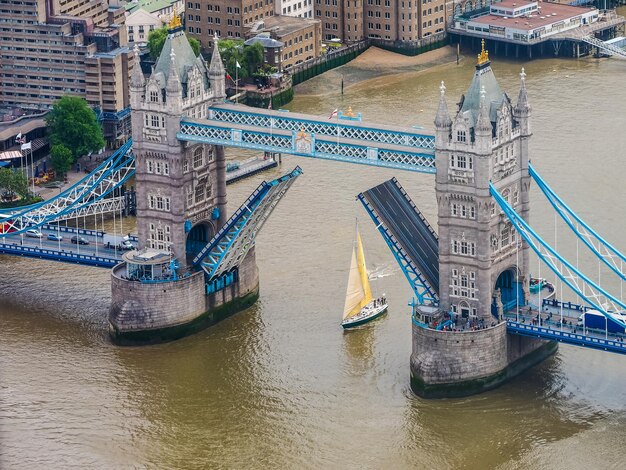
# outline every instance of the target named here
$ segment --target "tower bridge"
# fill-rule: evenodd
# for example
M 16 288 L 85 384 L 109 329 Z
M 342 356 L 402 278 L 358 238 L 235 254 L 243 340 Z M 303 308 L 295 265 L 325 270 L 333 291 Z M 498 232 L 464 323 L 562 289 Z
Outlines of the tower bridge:
M 146 78 L 137 67 L 131 77 L 133 139 L 79 183 L 49 201 L 1 215 L 0 252 L 111 268 L 112 302 L 109 318 L 111 335 L 118 343 L 143 343 L 173 339 L 198 330 L 252 304 L 258 296 L 259 277 L 254 250 L 255 237 L 276 206 L 302 172 L 299 167 L 270 182 L 263 182 L 229 218 L 227 214 L 224 145 L 434 174 L 438 213 L 438 232 L 433 229 L 395 177 L 358 195 L 413 288 L 413 352 L 411 356 L 412 390 L 424 396 L 458 396 L 492 388 L 555 352 L 557 341 L 624 354 L 623 332 L 610 339 L 607 323 L 626 326 L 615 313 L 626 309 L 626 303 L 574 267 L 535 233 L 529 223 L 531 180 L 536 182 L 556 210 L 591 252 L 623 279 L 622 264 L 626 259 L 566 206 L 529 163 L 530 108 L 523 70 L 516 104 L 499 88 L 486 51 L 480 53 L 473 80 L 454 114 L 449 113 L 443 84 L 433 133 L 363 122 L 354 115 L 335 120 L 305 115 L 225 104 L 225 72 L 217 46 L 209 64 L 194 54 L 176 17 L 152 74 Z M 45 234 L 62 228 L 54 223 L 77 214 L 87 217 L 106 210 L 117 211 L 115 191 L 133 174 L 137 184 L 137 251 L 102 251 L 103 232 L 82 233 L 93 241 L 88 247 L 25 237 L 26 231 L 43 226 Z M 540 302 L 534 306 L 530 293 L 529 259 L 531 250 L 586 304 L 555 319 Z M 585 308 L 595 309 L 607 319 L 606 331 L 577 330 L 572 323 Z

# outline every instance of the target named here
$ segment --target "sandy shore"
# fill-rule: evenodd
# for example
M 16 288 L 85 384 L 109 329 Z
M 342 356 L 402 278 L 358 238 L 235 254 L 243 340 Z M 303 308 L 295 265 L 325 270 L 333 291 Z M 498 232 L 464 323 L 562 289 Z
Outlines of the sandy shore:
M 456 48 L 451 46 L 447 46 L 414 56 L 407 56 L 391 52 L 375 47 L 370 48 L 347 65 L 357 68 L 362 68 L 370 70 L 374 69 L 378 69 L 382 71 L 400 68 L 409 68 L 413 69 L 417 66 L 445 62 L 456 58 Z

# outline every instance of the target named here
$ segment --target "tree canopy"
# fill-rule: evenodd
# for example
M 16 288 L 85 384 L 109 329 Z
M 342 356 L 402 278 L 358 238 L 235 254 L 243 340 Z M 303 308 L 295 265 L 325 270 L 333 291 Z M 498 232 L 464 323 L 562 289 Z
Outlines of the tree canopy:
M 0 168 L 0 188 L 2 191 L 6 191 L 10 193 L 14 193 L 21 197 L 21 199 L 27 199 L 29 195 L 28 181 L 23 172 L 5 168 Z
M 66 147 L 63 145 L 59 144 L 53 146 L 50 154 L 51 160 L 51 164 L 54 170 L 59 174 L 64 174 L 69 171 L 73 162 L 72 152 Z
M 148 47 L 150 55 L 153 60 L 157 60 L 161 52 L 168 34 L 168 27 L 165 25 L 162 27 L 151 31 L 148 36 Z M 200 42 L 194 38 L 190 38 L 186 36 L 192 49 L 196 56 L 198 56 L 200 52 Z
M 97 121 L 95 113 L 89 107 L 84 99 L 72 96 L 64 96 L 54 104 L 52 109 L 45 117 L 52 146 L 62 145 L 71 151 L 73 162 L 80 156 L 103 148 L 105 144 L 101 128 Z
M 221 39 L 218 43 L 220 53 L 226 69 L 231 77 L 238 75 L 239 79 L 249 77 L 255 74 L 263 64 L 264 58 L 264 49 L 261 43 L 255 43 L 249 46 L 244 46 L 243 40 Z M 237 62 L 241 65 L 237 72 L 236 67 Z

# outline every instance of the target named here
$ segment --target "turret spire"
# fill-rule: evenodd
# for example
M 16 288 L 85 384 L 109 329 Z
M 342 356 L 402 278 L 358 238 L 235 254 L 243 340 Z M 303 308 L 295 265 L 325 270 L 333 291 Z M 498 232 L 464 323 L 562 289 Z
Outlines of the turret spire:
M 136 43 L 135 45 L 134 50 L 134 61 L 133 68 L 131 76 L 131 85 L 135 87 L 143 87 L 145 84 L 145 78 L 141 70 L 139 53 L 139 49 Z
M 224 67 L 218 45 L 219 39 L 216 33 L 214 39 L 214 45 L 210 64 L 209 71 L 210 75 L 216 75 L 223 76 L 225 72 Z
M 182 93 L 182 88 L 176 65 L 176 56 L 173 47 L 170 52 L 170 64 L 171 64 L 169 72 L 167 79 L 166 91 L 168 96 L 174 93 Z
M 520 111 L 530 111 L 530 106 L 528 102 L 527 92 L 526 88 L 525 83 L 526 74 L 524 68 L 522 68 L 520 74 L 520 81 L 521 79 L 520 89 L 518 97 L 518 100 L 516 108 Z
M 448 111 L 447 104 L 445 98 L 445 92 L 446 88 L 444 82 L 445 81 L 441 81 L 440 90 L 440 96 L 439 105 L 435 121 L 435 125 L 438 127 L 446 127 L 450 126 L 452 122 Z
M 480 93 L 480 100 L 479 111 L 476 126 L 476 133 L 487 133 L 491 134 L 492 130 L 492 125 L 489 116 L 489 111 L 487 105 L 485 101 L 486 95 L 485 87 L 482 85 Z
M 225 70 L 219 50 L 219 38 L 215 33 L 213 51 L 209 68 L 209 74 L 210 84 L 215 98 L 220 99 L 226 98 Z

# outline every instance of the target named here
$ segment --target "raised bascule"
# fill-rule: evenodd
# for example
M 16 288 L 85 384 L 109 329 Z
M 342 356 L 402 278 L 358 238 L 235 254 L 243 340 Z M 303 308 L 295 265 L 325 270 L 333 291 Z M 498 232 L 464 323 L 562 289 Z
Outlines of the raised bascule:
M 534 181 L 573 234 L 621 281 L 626 280 L 626 258 L 579 217 L 551 189 L 529 162 L 530 111 L 523 69 L 516 104 L 499 87 L 485 49 L 481 52 L 471 84 L 453 115 L 448 110 L 443 81 L 434 135 L 413 129 L 365 123 L 358 119 L 331 120 L 301 114 L 259 109 L 225 103 L 225 72 L 217 46 L 209 64 L 194 54 L 176 17 L 154 68 L 147 80 L 137 67 L 131 75 L 133 141 L 126 144 L 80 182 L 50 200 L 0 215 L 0 253 L 111 268 L 112 298 L 109 319 L 112 340 L 122 344 L 141 344 L 174 339 L 195 332 L 253 304 L 259 295 L 259 274 L 255 259 L 255 237 L 286 192 L 302 172 L 299 167 L 274 180 L 262 183 L 229 218 L 227 213 L 224 146 L 228 146 L 434 174 L 438 213 L 438 230 L 432 227 L 395 177 L 358 195 L 413 289 L 412 312 L 413 349 L 410 362 L 411 385 L 416 394 L 428 397 L 461 396 L 491 389 L 554 353 L 559 342 L 626 355 L 626 324 L 617 312 L 626 311 L 626 303 L 565 259 L 534 231 L 530 223 L 529 185 Z M 125 203 L 118 190 L 134 173 L 136 181 L 137 236 L 128 236 L 139 248 L 131 252 L 99 248 L 99 241 L 116 237 L 97 230 L 99 216 L 120 213 Z M 581 305 L 547 298 L 531 293 L 529 265 L 531 250 L 581 301 Z M 94 221 L 94 231 L 64 227 L 58 222 L 78 217 Z M 32 229 L 41 229 L 58 242 L 23 237 Z M 583 324 L 587 315 L 605 319 L 605 330 Z M 72 235 L 77 245 L 62 245 L 60 234 Z

